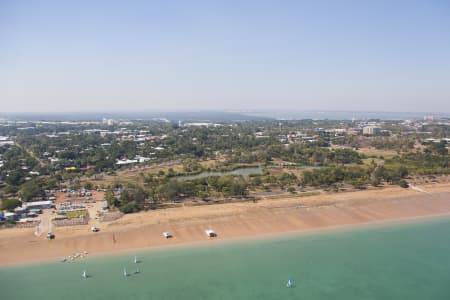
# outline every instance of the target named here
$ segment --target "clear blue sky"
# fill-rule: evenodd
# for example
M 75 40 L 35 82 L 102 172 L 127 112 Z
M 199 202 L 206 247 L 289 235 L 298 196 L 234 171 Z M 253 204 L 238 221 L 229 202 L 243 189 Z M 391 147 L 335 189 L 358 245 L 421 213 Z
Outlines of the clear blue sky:
M 450 112 L 450 1 L 443 0 L 413 1 L 260 1 L 95 1 L 44 1 L 0 0 L 0 111 L 114 111 L 226 109 L 329 110 L 432 111 Z

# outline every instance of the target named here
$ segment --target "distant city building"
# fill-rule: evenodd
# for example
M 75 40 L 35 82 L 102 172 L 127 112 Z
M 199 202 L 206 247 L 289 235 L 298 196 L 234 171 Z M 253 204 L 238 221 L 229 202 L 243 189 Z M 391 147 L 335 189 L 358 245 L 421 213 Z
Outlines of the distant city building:
M 199 122 L 195 122 L 191 123 L 185 123 L 185 126 L 189 127 L 192 126 L 201 126 L 208 127 L 212 124 L 211 123 Z
M 113 119 L 109 119 L 103 118 L 102 123 L 106 125 L 111 126 L 115 124 L 115 120 Z
M 376 135 L 381 133 L 381 129 L 379 127 L 373 126 L 365 126 L 367 127 L 363 127 L 363 135 Z

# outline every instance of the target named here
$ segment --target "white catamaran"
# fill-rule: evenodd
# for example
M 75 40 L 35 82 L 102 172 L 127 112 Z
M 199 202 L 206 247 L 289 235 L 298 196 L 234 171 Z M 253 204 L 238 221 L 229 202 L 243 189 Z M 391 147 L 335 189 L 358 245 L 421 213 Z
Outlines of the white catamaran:
M 290 279 L 288 279 L 288 281 L 286 285 L 287 288 L 293 288 L 294 286 L 294 284 L 292 280 Z

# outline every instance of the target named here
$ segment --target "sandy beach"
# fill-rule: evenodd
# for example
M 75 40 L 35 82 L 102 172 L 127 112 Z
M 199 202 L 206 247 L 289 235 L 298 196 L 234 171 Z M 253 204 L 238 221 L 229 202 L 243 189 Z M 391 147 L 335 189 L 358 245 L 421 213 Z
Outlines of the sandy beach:
M 189 206 L 131 214 L 113 222 L 98 224 L 101 229 L 99 233 L 92 233 L 89 226 L 81 226 L 53 228 L 57 239 L 50 241 L 43 236 L 36 237 L 33 229 L 0 229 L 0 265 L 9 265 L 33 262 L 58 260 L 74 253 L 87 251 L 91 255 L 99 255 L 132 250 L 180 245 L 191 245 L 200 242 L 210 243 L 241 238 L 272 236 L 277 234 L 298 233 L 314 230 L 328 229 L 346 226 L 358 226 L 375 222 L 383 222 L 402 221 L 425 217 L 446 216 L 450 217 L 450 183 L 422 185 L 416 189 L 404 189 L 394 186 L 381 189 L 341 193 L 333 193 L 304 197 L 296 196 L 273 200 L 200 206 Z M 215 230 L 218 235 L 215 239 L 207 239 L 204 230 L 208 228 Z M 170 231 L 175 237 L 167 240 L 162 237 L 162 231 Z

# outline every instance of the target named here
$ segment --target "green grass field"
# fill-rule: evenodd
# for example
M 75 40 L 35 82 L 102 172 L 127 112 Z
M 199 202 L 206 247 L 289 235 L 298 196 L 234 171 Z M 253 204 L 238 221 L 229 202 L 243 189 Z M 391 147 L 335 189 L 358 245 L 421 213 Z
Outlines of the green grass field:
M 74 211 L 66 212 L 65 215 L 69 218 L 77 218 L 82 216 L 86 216 L 88 213 L 88 211 L 86 210 L 77 210 L 79 211 Z

